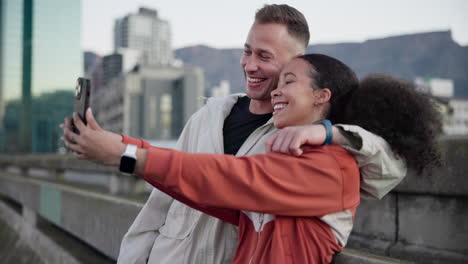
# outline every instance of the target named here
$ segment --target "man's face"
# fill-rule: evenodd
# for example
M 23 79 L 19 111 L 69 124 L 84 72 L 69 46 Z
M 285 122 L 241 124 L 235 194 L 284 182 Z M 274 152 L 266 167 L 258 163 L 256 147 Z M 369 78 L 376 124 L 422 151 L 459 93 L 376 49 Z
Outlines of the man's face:
M 254 23 L 250 29 L 240 62 L 246 81 L 246 92 L 249 97 L 254 100 L 269 100 L 271 91 L 277 87 L 280 72 L 283 66 L 293 58 L 299 54 L 298 44 L 296 40 L 290 36 L 285 25 L 277 24 L 260 24 Z

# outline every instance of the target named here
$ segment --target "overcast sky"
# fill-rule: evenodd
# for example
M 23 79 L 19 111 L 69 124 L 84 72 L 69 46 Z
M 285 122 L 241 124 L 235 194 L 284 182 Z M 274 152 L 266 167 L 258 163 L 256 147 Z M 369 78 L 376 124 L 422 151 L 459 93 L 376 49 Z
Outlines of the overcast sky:
M 156 9 L 161 18 L 169 21 L 172 29 L 173 47 L 178 48 L 191 45 L 202 44 L 219 48 L 242 47 L 253 19 L 255 11 L 266 3 L 285 3 L 293 6 L 304 13 L 308 21 L 311 33 L 311 44 L 320 43 L 359 42 L 369 39 L 412 33 L 447 30 L 451 30 L 453 38 L 461 45 L 468 46 L 468 0 L 327 0 L 268 1 L 246 0 L 227 1 L 217 0 L 198 0 L 194 1 L 180 0 L 82 0 L 82 46 L 84 50 L 91 50 L 103 55 L 112 52 L 112 31 L 114 20 L 124 16 L 129 13 L 137 13 L 138 7 L 143 6 Z

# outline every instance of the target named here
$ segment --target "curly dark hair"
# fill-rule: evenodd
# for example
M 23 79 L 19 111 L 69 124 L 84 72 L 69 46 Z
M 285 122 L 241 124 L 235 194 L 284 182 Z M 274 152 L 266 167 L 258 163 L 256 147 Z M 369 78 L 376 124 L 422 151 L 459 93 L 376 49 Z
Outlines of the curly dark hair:
M 437 110 L 434 102 L 429 95 L 418 92 L 413 83 L 382 74 L 372 74 L 363 79 L 360 83 L 359 88 L 354 91 L 347 105 L 344 113 L 345 123 L 357 125 L 384 138 L 396 154 L 405 159 L 408 168 L 414 169 L 418 174 L 422 174 L 426 169 L 430 169 L 441 165 L 441 157 L 437 142 L 437 136 L 442 130 L 441 116 Z

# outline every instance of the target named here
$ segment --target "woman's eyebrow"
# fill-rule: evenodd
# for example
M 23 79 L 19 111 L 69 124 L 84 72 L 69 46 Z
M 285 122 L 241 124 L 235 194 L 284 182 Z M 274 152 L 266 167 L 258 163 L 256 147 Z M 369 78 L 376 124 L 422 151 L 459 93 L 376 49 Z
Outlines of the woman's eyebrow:
M 293 75 L 291 76 L 296 77 L 296 75 L 292 72 L 287 72 L 282 75 L 285 77 L 289 76 L 287 75 Z

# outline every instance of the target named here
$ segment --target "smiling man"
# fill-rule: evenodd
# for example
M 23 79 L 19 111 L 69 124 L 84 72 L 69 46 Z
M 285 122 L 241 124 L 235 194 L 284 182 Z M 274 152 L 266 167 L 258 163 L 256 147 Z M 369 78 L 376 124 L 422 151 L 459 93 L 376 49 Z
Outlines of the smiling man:
M 246 81 L 246 95 L 232 95 L 226 98 L 210 98 L 207 104 L 191 117 L 178 140 L 177 149 L 189 152 L 228 154 L 240 156 L 264 153 L 266 143 L 269 151 L 280 151 L 297 155 L 301 153 L 301 145 L 305 143 L 323 142 L 326 136 L 322 125 L 312 125 L 288 129 L 275 133 L 272 117 L 273 109 L 270 94 L 277 86 L 279 74 L 283 66 L 295 57 L 305 53 L 309 40 L 309 31 L 307 22 L 302 13 L 287 5 L 266 5 L 257 11 L 254 22 L 249 32 L 240 61 Z M 154 189 L 149 198 L 122 241 L 118 263 L 230 263 L 237 245 L 237 230 L 235 226 L 202 213 L 187 206 Z M 361 194 L 380 198 L 398 183 L 406 173 L 406 169 L 402 161 L 395 158 L 386 142 L 364 130 L 354 126 L 341 125 L 333 128 L 333 143 L 347 145 L 349 137 L 359 143 L 352 148 L 348 147 L 359 162 L 362 176 L 365 180 L 361 184 Z M 67 143 L 70 148 L 72 140 L 66 136 Z M 338 237 L 338 241 L 347 239 Z M 121 138 L 112 136 L 117 140 Z

